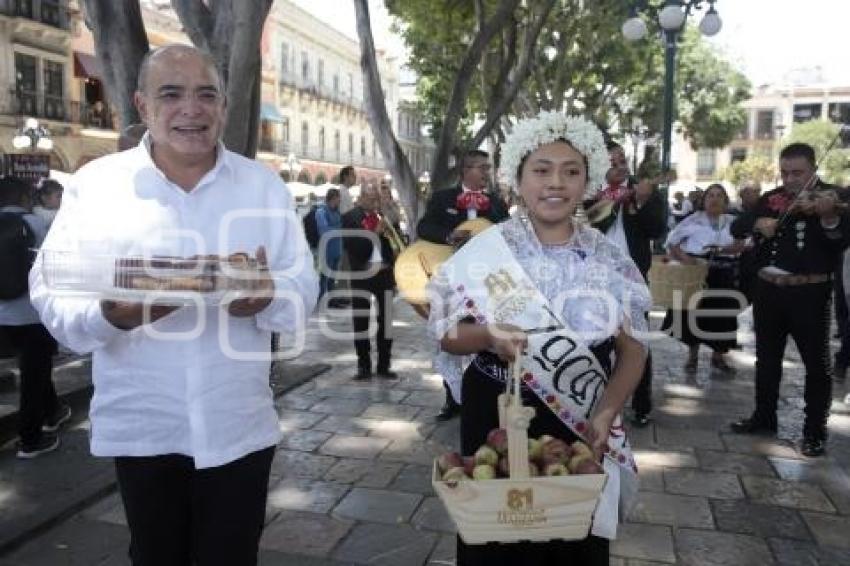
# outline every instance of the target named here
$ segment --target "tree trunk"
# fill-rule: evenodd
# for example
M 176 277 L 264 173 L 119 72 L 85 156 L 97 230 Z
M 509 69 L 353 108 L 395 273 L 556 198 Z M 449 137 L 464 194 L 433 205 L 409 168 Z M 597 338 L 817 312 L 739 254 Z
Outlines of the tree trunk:
M 431 176 L 432 185 L 437 191 L 448 184 L 449 176 L 448 158 L 456 145 L 458 124 L 470 90 L 475 69 L 479 63 L 488 44 L 493 37 L 505 24 L 510 18 L 521 0 L 505 0 L 500 3 L 495 14 L 479 29 L 466 51 L 457 74 L 457 78 L 453 86 L 437 145 Z
M 415 223 L 418 218 L 418 199 L 417 180 L 392 130 L 392 124 L 388 115 L 381 85 L 370 21 L 369 10 L 367 0 L 354 0 L 357 28 L 361 53 L 360 63 L 364 79 L 364 99 L 369 124 L 405 209 L 410 222 Z M 410 226 L 411 235 L 416 233 Z
M 259 47 L 265 21 L 271 8 L 272 0 L 239 1 L 237 10 L 233 0 L 219 0 L 208 4 L 201 0 L 172 0 L 172 4 L 193 43 L 200 48 L 212 54 L 224 81 L 228 107 L 223 139 L 228 149 L 250 157 L 255 157 L 258 142 L 261 74 L 261 55 Z
M 91 30 L 94 38 L 96 55 L 100 62 L 107 95 L 113 108 L 118 114 L 120 129 L 140 121 L 140 117 L 133 101 L 133 95 L 136 89 L 139 68 L 149 46 L 138 1 L 115 2 L 111 0 L 82 0 L 86 26 Z

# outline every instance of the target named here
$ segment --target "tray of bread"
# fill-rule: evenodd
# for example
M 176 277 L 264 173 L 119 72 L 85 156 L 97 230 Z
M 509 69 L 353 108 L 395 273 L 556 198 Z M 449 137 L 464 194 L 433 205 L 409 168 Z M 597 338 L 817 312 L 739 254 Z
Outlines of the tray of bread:
M 260 279 L 267 276 L 257 261 L 246 254 L 238 253 L 227 256 L 204 255 L 185 258 L 168 256 L 138 257 L 119 257 L 107 255 L 87 255 L 70 252 L 43 251 L 43 271 L 45 284 L 53 294 L 96 295 L 107 299 L 149 301 L 178 304 L 203 302 L 215 304 L 233 296 L 234 292 L 249 293 L 257 289 Z

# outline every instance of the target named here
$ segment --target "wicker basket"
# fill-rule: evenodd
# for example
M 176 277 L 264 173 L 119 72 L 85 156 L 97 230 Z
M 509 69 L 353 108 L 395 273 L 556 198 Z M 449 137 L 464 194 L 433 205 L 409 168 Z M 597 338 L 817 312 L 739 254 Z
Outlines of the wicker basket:
M 654 305 L 675 310 L 687 309 L 689 305 L 695 306 L 698 299 L 693 296 L 705 289 L 708 267 L 706 263 L 684 264 L 660 257 L 654 257 L 648 275 L 649 285 Z
M 442 481 L 436 461 L 433 467 L 432 485 L 455 523 L 460 537 L 468 544 L 481 544 L 489 542 L 504 542 L 562 540 L 579 540 L 588 536 L 594 513 L 607 480 L 606 473 L 547 477 L 529 477 L 527 428 L 534 413 L 534 408 L 522 406 L 519 393 L 519 363 L 513 365 L 512 380 L 508 380 L 508 391 L 513 382 L 513 395 L 503 394 L 498 398 L 500 426 L 507 430 L 510 479 Z

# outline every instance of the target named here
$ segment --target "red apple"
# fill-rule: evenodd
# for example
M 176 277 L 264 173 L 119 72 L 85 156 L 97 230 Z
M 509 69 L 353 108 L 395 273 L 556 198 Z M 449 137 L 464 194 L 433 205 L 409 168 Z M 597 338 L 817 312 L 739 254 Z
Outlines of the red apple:
M 577 440 L 572 443 L 571 447 L 573 452 L 587 455 L 589 457 L 593 458 L 593 452 L 587 444 L 580 440 Z
M 465 472 L 468 476 L 472 475 L 475 464 L 474 458 L 471 456 L 464 456 L 463 459 L 463 468 Z
M 489 431 L 487 438 L 486 443 L 500 455 L 507 453 L 508 447 L 507 431 L 504 429 L 499 428 Z
M 543 472 L 544 476 L 562 476 L 569 475 L 570 473 L 566 466 L 562 463 L 552 463 L 545 466 Z
M 544 464 L 559 463 L 566 463 L 572 455 L 572 450 L 563 440 L 552 438 L 543 443 L 542 448 L 542 454 L 541 459 Z
M 497 467 L 497 470 L 502 477 L 509 477 L 510 475 L 509 465 L 509 461 L 507 456 L 502 456 L 499 460 Z
M 452 468 L 457 467 L 463 467 L 463 461 L 460 455 L 456 452 L 448 452 L 439 456 L 437 461 L 438 467 L 441 473 L 445 473 Z
M 592 458 L 585 454 L 581 453 L 577 453 L 568 460 L 567 467 L 571 473 L 577 473 L 578 466 L 584 461 L 589 460 L 592 462 Z
M 528 454 L 529 460 L 534 461 L 538 461 L 542 458 L 543 452 L 543 442 L 537 439 L 529 438 L 528 441 Z

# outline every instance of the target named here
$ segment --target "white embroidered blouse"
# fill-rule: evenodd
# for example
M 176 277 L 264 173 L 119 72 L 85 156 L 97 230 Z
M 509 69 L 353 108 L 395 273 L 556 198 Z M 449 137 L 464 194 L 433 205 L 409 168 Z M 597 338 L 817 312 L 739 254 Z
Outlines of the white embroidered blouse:
M 651 307 L 651 298 L 643 277 L 631 258 L 596 229 L 579 224 L 568 242 L 561 245 L 546 245 L 539 241 L 529 220 L 523 215 L 518 214 L 497 226 L 516 260 L 535 283 L 565 325 L 584 339 L 588 345 L 597 345 L 615 334 L 621 325 L 645 346 L 648 337 L 645 314 Z M 428 285 L 428 292 L 440 299 L 431 301 L 432 306 L 428 323 L 429 334 L 436 344 L 434 367 L 447 381 L 455 398 L 460 401 L 460 380 L 474 356 L 457 356 L 439 350 L 439 342 L 446 333 L 470 314 L 462 298 L 438 272 Z
M 729 214 L 721 214 L 716 222 L 712 221 L 704 211 L 698 211 L 682 220 L 668 235 L 665 246 L 668 250 L 675 245 L 679 245 L 685 253 L 700 255 L 706 253 L 706 246 L 716 246 L 725 247 L 733 244 L 734 240 L 729 229 L 735 217 Z

